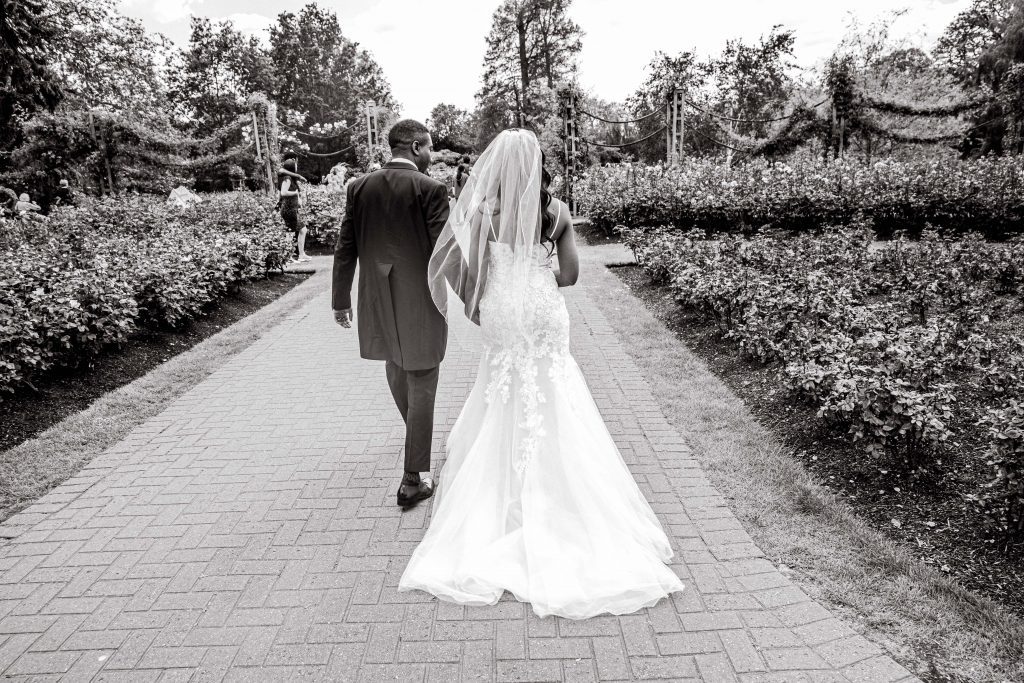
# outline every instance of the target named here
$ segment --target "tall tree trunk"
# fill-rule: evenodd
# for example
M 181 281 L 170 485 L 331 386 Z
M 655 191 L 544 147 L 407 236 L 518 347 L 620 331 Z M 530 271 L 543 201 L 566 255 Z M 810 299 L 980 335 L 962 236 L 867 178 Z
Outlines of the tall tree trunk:
M 516 28 L 518 36 L 518 47 L 521 87 L 524 97 L 530 85 L 530 80 L 529 67 L 527 53 L 527 24 L 525 16 L 525 3 L 521 3 L 517 8 L 516 23 Z M 519 111 L 520 125 L 525 124 L 525 114 L 522 101 L 520 99 L 519 106 Z

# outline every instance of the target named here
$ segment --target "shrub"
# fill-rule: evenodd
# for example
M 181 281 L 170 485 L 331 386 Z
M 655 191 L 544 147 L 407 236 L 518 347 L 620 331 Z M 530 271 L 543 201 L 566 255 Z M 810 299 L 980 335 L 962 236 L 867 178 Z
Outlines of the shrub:
M 988 463 L 994 468 L 996 476 L 983 494 L 982 499 L 990 515 L 996 519 L 1002 530 L 1012 537 L 1024 534 L 1024 404 L 1012 399 L 1007 405 L 1000 409 L 991 410 L 984 422 L 988 427 L 991 440 Z
M 728 167 L 713 159 L 689 159 L 679 167 L 618 165 L 591 168 L 577 186 L 581 210 L 599 230 L 613 231 L 616 226 L 665 226 L 685 230 L 696 227 L 709 232 L 729 232 L 769 227 L 806 230 L 850 222 L 859 216 L 871 223 L 879 234 L 887 236 L 898 230 L 920 231 L 929 224 L 944 230 L 985 232 L 989 237 L 1020 232 L 1024 226 L 1024 163 L 1018 157 L 986 158 L 974 161 L 882 161 L 870 166 L 854 160 L 824 161 L 818 157 L 797 157 L 783 163 L 761 159 Z
M 948 240 L 928 231 L 920 242 L 896 241 L 872 250 L 870 234 L 862 224 L 815 234 L 768 234 L 749 239 L 727 235 L 717 240 L 700 239 L 703 233 L 664 228 L 652 230 L 624 229 L 623 238 L 653 282 L 669 287 L 681 308 L 716 324 L 722 339 L 733 342 L 744 357 L 776 368 L 782 388 L 816 408 L 823 424 L 862 445 L 870 461 L 889 460 L 914 470 L 934 468 L 955 428 L 969 429 L 983 419 L 988 426 L 989 458 L 997 477 L 979 498 L 1001 527 L 1018 535 L 1023 533 L 1024 406 L 1024 341 L 1013 333 L 1020 326 L 1015 274 L 1024 268 L 1024 244 L 1016 241 L 993 243 L 974 238 Z M 964 391 L 994 398 L 1011 407 L 981 415 L 978 400 L 960 402 L 955 398 Z
M 130 197 L 85 202 L 81 208 L 58 211 L 35 232 L 7 231 L 0 252 L 0 396 L 11 392 L 54 367 L 72 365 L 88 360 L 109 346 L 124 343 L 139 324 L 176 327 L 197 316 L 243 281 L 267 276 L 269 272 L 280 269 L 290 254 L 290 236 L 277 225 L 270 200 L 246 193 L 210 196 L 200 205 L 187 209 L 175 209 L 154 198 Z
M 345 213 L 346 197 L 345 192 L 335 192 L 324 186 L 310 187 L 306 195 L 306 203 L 303 208 L 303 221 L 308 231 L 306 240 L 314 244 L 330 248 L 335 246 L 339 229 Z

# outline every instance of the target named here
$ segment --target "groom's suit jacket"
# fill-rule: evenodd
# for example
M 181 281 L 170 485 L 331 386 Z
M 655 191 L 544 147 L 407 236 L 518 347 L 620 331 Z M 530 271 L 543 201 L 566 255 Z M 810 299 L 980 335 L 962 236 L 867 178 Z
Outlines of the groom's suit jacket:
M 345 214 L 335 249 L 333 273 L 333 309 L 340 310 L 352 308 L 351 290 L 358 259 L 359 271 L 357 322 L 362 358 L 391 361 L 406 370 L 424 370 L 437 367 L 444 356 L 447 339 L 447 324 L 431 299 L 427 275 L 427 266 L 434 246 L 448 218 L 449 208 L 446 185 L 418 171 L 410 164 L 391 162 L 379 170 L 370 173 L 349 184 Z

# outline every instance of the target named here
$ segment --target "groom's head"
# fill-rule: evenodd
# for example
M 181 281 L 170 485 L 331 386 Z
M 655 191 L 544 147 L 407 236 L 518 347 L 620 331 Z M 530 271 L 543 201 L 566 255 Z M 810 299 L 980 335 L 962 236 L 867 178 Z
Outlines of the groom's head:
M 419 122 L 411 119 L 403 119 L 394 124 L 390 130 L 388 137 L 393 157 L 400 157 L 413 161 L 421 172 L 425 172 L 429 168 L 431 159 L 432 141 L 430 134 L 426 126 Z

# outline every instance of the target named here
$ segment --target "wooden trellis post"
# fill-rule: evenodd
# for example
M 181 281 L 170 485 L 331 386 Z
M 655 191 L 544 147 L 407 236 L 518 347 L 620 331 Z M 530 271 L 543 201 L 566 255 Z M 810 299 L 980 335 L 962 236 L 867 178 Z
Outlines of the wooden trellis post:
M 578 137 L 575 94 L 569 92 L 562 108 L 563 122 L 563 152 L 565 163 L 565 195 L 571 212 L 575 213 L 577 209 L 574 188 L 574 179 L 577 171 Z
M 378 120 L 376 104 L 374 100 L 367 100 L 366 107 L 367 142 L 368 148 L 367 171 L 371 168 L 374 162 L 374 151 L 378 144 Z
M 262 148 L 266 149 L 266 155 L 264 159 L 264 165 L 268 180 L 268 193 L 272 195 L 275 191 L 275 185 L 270 157 L 269 137 L 264 141 L 262 141 Z M 258 122 L 258 118 L 255 110 L 252 111 L 253 135 L 255 144 L 256 156 L 257 162 L 262 155 L 261 151 L 261 131 Z M 265 122 L 264 129 L 268 127 Z
M 669 106 L 669 138 L 668 161 L 670 165 L 675 166 L 680 163 L 683 155 L 683 143 L 685 131 L 685 97 L 683 89 L 677 88 L 673 91 Z

